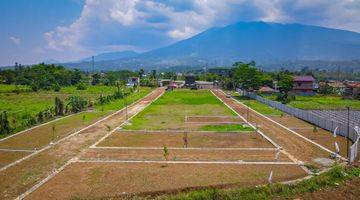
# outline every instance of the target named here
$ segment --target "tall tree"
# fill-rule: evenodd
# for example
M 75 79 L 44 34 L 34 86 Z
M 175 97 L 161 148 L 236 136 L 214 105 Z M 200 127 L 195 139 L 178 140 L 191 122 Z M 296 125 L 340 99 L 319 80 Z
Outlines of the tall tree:
M 245 90 L 258 89 L 262 84 L 262 73 L 255 67 L 255 63 L 254 62 L 248 63 L 237 62 L 233 65 L 235 68 L 234 79 L 235 84 Z

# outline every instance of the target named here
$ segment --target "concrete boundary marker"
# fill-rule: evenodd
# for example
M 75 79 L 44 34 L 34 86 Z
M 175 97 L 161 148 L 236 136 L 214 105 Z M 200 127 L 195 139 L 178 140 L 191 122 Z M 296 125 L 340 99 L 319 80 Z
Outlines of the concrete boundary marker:
M 45 178 L 25 192 L 17 197 L 16 200 L 24 199 L 27 196 L 33 192 L 47 182 L 52 179 L 56 175 L 63 170 L 69 165 L 72 163 L 76 162 L 78 159 L 78 157 L 74 157 L 66 162 L 64 165 L 57 169 L 55 169 L 55 171 Z M 99 123 L 109 118 L 114 115 L 119 113 L 124 110 L 125 110 L 125 107 L 116 112 L 100 120 L 89 126 L 87 127 L 90 127 Z M 142 98 L 136 101 L 129 105 L 130 106 L 132 106 L 144 99 L 153 94 L 156 90 L 154 90 Z M 117 129 L 119 127 L 116 127 L 116 128 L 111 131 L 113 131 Z M 45 150 L 46 149 L 41 149 L 41 151 Z M 162 95 L 164 92 L 159 95 L 162 96 Z M 77 132 L 81 132 L 81 130 Z M 59 142 L 58 140 L 57 144 Z M 34 152 L 37 153 L 39 152 Z
M 254 129 L 258 131 L 255 131 L 260 134 L 262 136 L 277 148 L 281 149 L 281 146 L 276 143 L 270 138 L 262 132 L 263 131 L 257 130 L 257 129 L 254 125 L 249 122 L 242 116 L 237 112 L 230 106 L 227 104 L 221 99 L 212 91 L 211 92 L 212 94 L 218 98 L 218 100 L 219 100 L 230 109 L 235 113 L 246 123 Z
M 65 169 L 66 167 L 72 163 L 76 162 L 77 158 L 73 158 L 66 162 L 66 164 L 65 164 L 58 169 L 56 169 L 48 176 L 44 179 L 42 180 L 38 183 L 22 194 L 15 198 L 17 200 L 21 200 L 25 198 L 28 195 L 40 187 L 54 177 L 59 173 Z
M 198 150 L 211 151 L 215 150 L 224 151 L 276 151 L 279 149 L 275 148 L 192 148 L 174 147 L 166 147 L 170 150 L 185 150 L 183 151 L 190 150 Z M 118 150 L 161 150 L 164 148 L 160 147 L 122 147 L 100 146 L 96 146 L 90 149 L 99 149 Z
M 287 130 L 293 134 L 318 147 L 325 151 L 326 151 L 332 154 L 334 154 L 336 153 L 332 151 L 313 141 L 300 134 L 277 122 L 264 115 L 249 107 L 244 104 L 236 99 L 232 97 L 232 99 L 239 103 L 240 104 L 251 110 L 262 117 L 263 117 L 268 120 Z M 347 161 L 347 159 L 339 155 L 337 156 L 344 161 Z
M 57 118 L 42 124 L 37 125 L 21 131 L 14 134 L 12 134 L 4 138 L 0 139 L 0 143 L 2 141 L 4 141 L 11 138 L 26 132 L 39 127 L 44 126 L 51 123 L 67 118 L 75 115 L 83 113 L 84 112 L 88 112 L 86 111 L 81 111 L 83 112 L 75 113 L 71 114 L 63 117 Z
M 92 148 L 96 146 L 112 134 L 118 129 L 124 125 L 130 120 L 150 105 L 155 101 L 161 97 L 165 92 L 162 92 L 162 93 L 148 104 L 129 118 L 118 126 L 103 137 L 92 145 L 89 147 Z
M 241 161 L 243 160 L 235 161 L 166 161 L 146 160 L 77 160 L 77 161 L 73 163 L 148 163 L 169 164 L 228 164 L 249 165 L 297 165 L 297 163 L 291 162 L 280 162 L 282 161 L 277 162 L 273 162 L 269 161 L 270 162 L 256 161 Z
M 0 149 L 0 153 L 1 151 L 6 152 L 32 152 L 30 153 L 36 152 L 36 150 L 32 150 L 18 149 Z
M 111 117 L 123 111 L 126 108 L 123 108 L 111 114 L 106 116 L 90 125 L 83 128 L 57 141 L 52 144 L 50 144 L 35 152 L 26 156 L 7 165 L 1 168 L 0 167 L 0 172 L 6 170 L 6 169 L 19 163 L 46 150 L 51 148 L 53 146 L 71 137 L 76 135 L 85 130 L 94 126 Z M 154 91 L 153 91 L 149 93 L 149 94 L 142 98 L 132 103 L 131 105 L 135 104 L 141 100 L 151 95 Z

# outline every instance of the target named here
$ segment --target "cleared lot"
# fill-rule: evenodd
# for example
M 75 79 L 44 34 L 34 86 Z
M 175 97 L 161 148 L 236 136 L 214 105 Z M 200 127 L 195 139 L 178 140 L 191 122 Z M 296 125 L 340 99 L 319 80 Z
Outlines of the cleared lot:
M 203 164 L 148 164 L 126 163 L 76 163 L 71 165 L 49 182 L 30 195 L 27 199 L 51 199 L 55 198 L 59 199 L 92 198 L 104 199 L 113 197 L 126 196 L 126 194 L 155 194 L 171 192 L 192 188 L 199 188 L 207 186 L 227 187 L 234 186 L 248 186 L 266 183 L 270 172 L 273 170 L 274 176 L 274 181 L 278 181 L 296 179 L 305 175 L 304 171 L 296 165 L 243 165 Z

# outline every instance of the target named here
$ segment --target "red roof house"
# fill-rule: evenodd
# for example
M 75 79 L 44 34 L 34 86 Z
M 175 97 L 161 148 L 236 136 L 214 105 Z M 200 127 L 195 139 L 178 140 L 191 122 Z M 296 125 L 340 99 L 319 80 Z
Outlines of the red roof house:
M 294 76 L 294 79 L 293 92 L 298 93 L 310 94 L 314 93 L 314 90 L 315 80 L 313 76 Z

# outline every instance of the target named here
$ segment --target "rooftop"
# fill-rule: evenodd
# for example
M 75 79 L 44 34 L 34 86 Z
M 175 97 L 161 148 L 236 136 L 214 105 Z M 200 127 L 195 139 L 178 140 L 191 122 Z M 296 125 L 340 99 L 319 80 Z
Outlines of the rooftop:
M 294 81 L 297 82 L 314 82 L 315 80 L 313 76 L 294 76 Z

